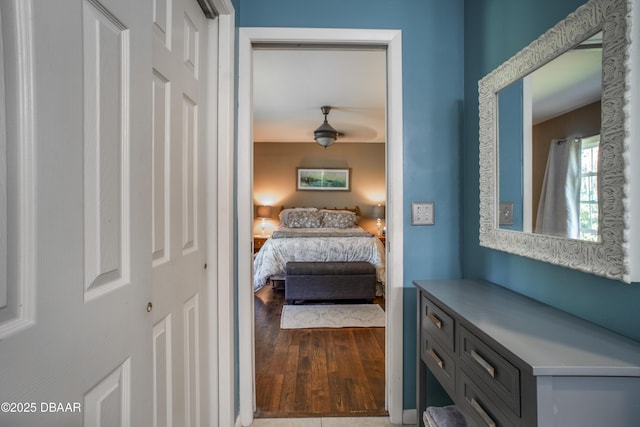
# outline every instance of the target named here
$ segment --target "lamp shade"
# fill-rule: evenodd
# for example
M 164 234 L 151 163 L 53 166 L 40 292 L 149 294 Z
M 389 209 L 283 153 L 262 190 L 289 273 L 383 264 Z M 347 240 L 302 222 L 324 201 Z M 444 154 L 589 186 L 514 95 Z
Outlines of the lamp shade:
M 262 218 L 270 218 L 271 216 L 271 206 L 260 205 L 257 209 L 257 217 Z
M 374 206 L 373 205 L 372 216 L 373 218 L 377 218 L 377 219 L 386 217 L 385 216 L 385 207 L 379 204 Z

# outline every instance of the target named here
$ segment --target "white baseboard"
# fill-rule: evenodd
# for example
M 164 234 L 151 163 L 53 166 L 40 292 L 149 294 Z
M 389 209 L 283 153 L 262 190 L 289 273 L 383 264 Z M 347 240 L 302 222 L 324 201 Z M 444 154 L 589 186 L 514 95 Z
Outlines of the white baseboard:
M 402 417 L 404 426 L 405 425 L 417 425 L 417 410 L 415 409 L 405 409 L 407 410 L 403 410 L 403 417 Z
M 402 423 L 404 425 L 412 425 L 417 426 L 417 411 L 414 409 L 406 409 L 408 410 L 403 410 Z M 234 427 L 242 427 L 242 425 L 240 421 L 240 417 L 238 415 L 235 422 Z

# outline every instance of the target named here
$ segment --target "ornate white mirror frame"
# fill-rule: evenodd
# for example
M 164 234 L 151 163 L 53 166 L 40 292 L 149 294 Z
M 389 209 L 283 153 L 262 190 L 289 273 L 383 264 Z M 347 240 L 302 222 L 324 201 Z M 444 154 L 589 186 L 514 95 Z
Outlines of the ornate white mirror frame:
M 630 264 L 630 197 L 631 177 L 629 169 L 631 136 L 630 128 L 634 126 L 630 115 L 631 81 L 633 56 L 631 37 L 633 0 L 591 0 L 482 79 L 479 83 L 480 167 L 480 245 L 554 264 L 626 282 L 633 281 Z M 603 31 L 602 117 L 600 150 L 601 162 L 600 195 L 601 199 L 600 242 L 593 242 L 498 228 L 498 171 L 497 92 L 508 86 L 599 31 Z

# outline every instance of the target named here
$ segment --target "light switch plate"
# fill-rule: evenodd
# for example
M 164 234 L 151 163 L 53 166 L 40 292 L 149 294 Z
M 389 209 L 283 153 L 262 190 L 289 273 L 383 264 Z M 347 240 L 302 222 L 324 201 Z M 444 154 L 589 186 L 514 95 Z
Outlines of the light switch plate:
M 513 217 L 514 203 L 510 202 L 500 202 L 499 205 L 499 225 L 513 225 L 514 223 Z
M 411 225 L 434 225 L 434 202 L 413 202 L 411 205 Z

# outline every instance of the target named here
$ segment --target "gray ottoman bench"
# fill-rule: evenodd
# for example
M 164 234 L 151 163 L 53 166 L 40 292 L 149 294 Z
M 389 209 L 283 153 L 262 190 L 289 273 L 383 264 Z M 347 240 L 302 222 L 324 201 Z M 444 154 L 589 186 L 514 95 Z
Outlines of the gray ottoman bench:
M 362 299 L 372 302 L 375 297 L 376 283 L 376 268 L 368 262 L 287 262 L 285 273 L 285 298 L 288 304 L 294 304 L 296 300 L 339 300 Z

